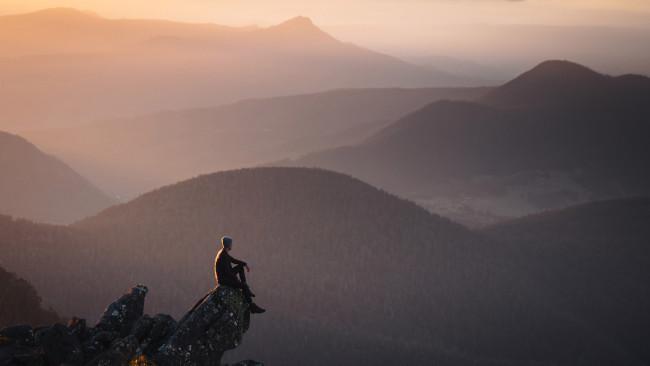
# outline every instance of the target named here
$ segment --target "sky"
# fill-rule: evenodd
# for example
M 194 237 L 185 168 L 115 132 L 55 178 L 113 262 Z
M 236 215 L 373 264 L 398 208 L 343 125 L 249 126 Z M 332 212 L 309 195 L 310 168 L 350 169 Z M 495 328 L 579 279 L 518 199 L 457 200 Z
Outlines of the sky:
M 147 18 L 162 18 L 189 21 L 211 22 L 236 25 L 260 24 L 266 26 L 297 15 L 308 16 L 324 26 L 364 25 L 379 28 L 406 27 L 412 34 L 433 24 L 448 25 L 481 23 L 496 24 L 510 24 L 514 23 L 556 25 L 603 25 L 650 26 L 650 1 L 646 0 L 275 0 L 52 0 L 0 0 L 0 14 L 19 13 L 51 7 L 71 7 L 93 11 L 108 17 Z
M 299 15 L 310 17 L 316 24 L 339 39 L 405 58 L 410 55 L 439 54 L 465 60 L 501 64 L 505 63 L 504 54 L 521 56 L 520 68 L 527 67 L 533 60 L 565 55 L 596 59 L 601 58 L 599 52 L 620 44 L 624 49 L 621 54 L 623 59 L 636 51 L 645 40 L 639 41 L 639 36 L 650 35 L 650 0 L 274 0 L 23 0 L 0 0 L 0 14 L 20 13 L 52 7 L 70 7 L 91 11 L 108 18 L 153 18 L 195 22 L 206 22 L 230 25 L 252 25 L 269 26 Z M 603 31 L 602 28 L 632 29 L 632 33 Z M 580 51 L 584 37 L 589 38 L 588 50 Z M 638 64 L 648 62 L 645 50 Z M 571 27 L 570 31 L 556 31 L 558 27 Z M 564 44 L 556 49 L 551 49 L 556 41 Z M 586 33 L 579 28 L 599 28 Z M 608 42 L 598 43 L 602 37 Z

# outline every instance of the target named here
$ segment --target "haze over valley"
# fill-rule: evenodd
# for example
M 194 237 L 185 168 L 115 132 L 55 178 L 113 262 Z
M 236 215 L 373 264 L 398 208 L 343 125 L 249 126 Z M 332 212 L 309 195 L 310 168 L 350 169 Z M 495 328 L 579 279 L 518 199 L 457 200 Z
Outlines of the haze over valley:
M 437 365 L 447 366 L 576 365 L 650 365 L 650 270 L 650 77 L 650 6 L 637 0 L 309 1 L 280 0 L 202 1 L 8 0 L 0 5 L 0 365 L 84 366 Z
M 114 20 L 68 8 L 56 8 L 20 15 L 0 16 L 0 42 L 5 45 L 0 53 L 3 107 L 0 116 L 0 128 L 12 131 L 83 124 L 99 120 L 130 116 L 162 110 L 213 106 L 246 98 L 313 92 L 335 88 L 364 87 L 418 87 L 468 85 L 467 80 L 423 67 L 337 40 L 317 27 L 307 17 L 297 17 L 267 28 L 222 26 L 210 24 L 193 24 L 153 20 Z

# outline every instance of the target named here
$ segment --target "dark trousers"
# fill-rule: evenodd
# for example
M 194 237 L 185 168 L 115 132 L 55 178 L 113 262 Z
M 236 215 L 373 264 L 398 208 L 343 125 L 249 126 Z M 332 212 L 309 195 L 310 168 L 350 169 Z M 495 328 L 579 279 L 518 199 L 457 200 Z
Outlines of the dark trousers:
M 237 265 L 232 268 L 234 275 L 235 276 L 223 278 L 219 278 L 219 284 L 222 285 L 235 288 L 242 289 L 246 302 L 251 303 L 252 301 L 250 293 L 251 292 L 246 282 L 245 269 L 243 265 Z
M 246 283 L 245 269 L 244 265 L 243 265 L 240 264 L 233 267 L 233 271 L 239 278 L 239 279 L 242 284 L 246 285 L 247 281 Z

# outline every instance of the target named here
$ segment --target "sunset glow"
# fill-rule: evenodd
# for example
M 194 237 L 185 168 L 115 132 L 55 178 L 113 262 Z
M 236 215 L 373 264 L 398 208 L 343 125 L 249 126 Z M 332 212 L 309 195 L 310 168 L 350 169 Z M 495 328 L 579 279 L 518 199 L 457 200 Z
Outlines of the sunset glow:
M 0 14 L 20 13 L 53 7 L 71 7 L 96 12 L 103 16 L 117 18 L 157 18 L 193 22 L 210 22 L 234 25 L 270 25 L 297 15 L 309 16 L 325 27 L 340 28 L 342 34 L 370 26 L 377 37 L 398 28 L 405 34 L 419 32 L 433 26 L 467 24 L 522 24 L 571 25 L 650 26 L 650 2 L 643 0 L 404 0 L 314 0 L 310 1 L 288 0 L 273 1 L 261 0 L 149 0 L 127 1 L 89 0 L 4 0 L 0 6 Z
M 650 0 L 0 0 L 0 365 L 141 366 L 360 366 L 650 365 L 650 247 Z

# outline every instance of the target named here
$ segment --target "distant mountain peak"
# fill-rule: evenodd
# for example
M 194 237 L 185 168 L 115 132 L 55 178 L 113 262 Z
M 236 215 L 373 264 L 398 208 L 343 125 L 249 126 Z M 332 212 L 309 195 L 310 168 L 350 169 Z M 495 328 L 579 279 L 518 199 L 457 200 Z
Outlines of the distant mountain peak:
M 541 63 L 529 71 L 520 76 L 520 78 L 533 76 L 545 78 L 564 78 L 568 76 L 572 78 L 580 77 L 581 78 L 585 78 L 601 79 L 605 76 L 583 65 L 565 60 L 549 60 Z
M 95 13 L 89 11 L 85 11 L 73 8 L 67 7 L 55 7 L 53 8 L 48 8 L 25 14 L 21 15 L 40 18 L 53 19 L 90 18 L 100 18 L 100 16 Z
M 612 77 L 601 74 L 585 66 L 573 62 L 561 60 L 550 60 L 542 63 L 505 84 L 486 96 L 483 100 L 490 104 L 514 106 L 565 103 L 580 99 L 589 99 L 601 94 L 610 84 Z
M 301 16 L 297 16 L 268 29 L 276 34 L 280 34 L 284 37 L 289 36 L 293 38 L 323 39 L 328 41 L 335 40 L 333 37 L 315 25 L 313 21 L 309 17 Z
M 294 29 L 296 30 L 301 29 L 319 29 L 314 23 L 311 18 L 303 16 L 296 16 L 277 25 L 275 28 Z

